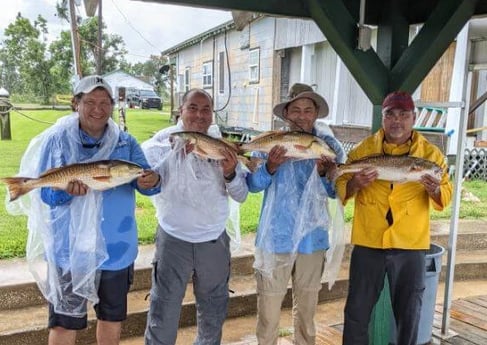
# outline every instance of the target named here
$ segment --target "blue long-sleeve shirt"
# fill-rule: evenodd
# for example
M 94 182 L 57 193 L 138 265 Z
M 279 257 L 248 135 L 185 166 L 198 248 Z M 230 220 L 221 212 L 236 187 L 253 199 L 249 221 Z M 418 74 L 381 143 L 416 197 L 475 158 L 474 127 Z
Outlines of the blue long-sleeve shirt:
M 266 164 L 262 164 L 255 172 L 247 175 L 247 182 L 250 192 L 257 192 L 264 191 L 264 195 L 258 229 L 256 237 L 256 246 L 275 253 L 291 253 L 294 249 L 294 241 L 295 223 L 299 212 L 308 212 L 300 208 L 299 201 L 305 190 L 306 185 L 316 164 L 314 160 L 301 160 L 297 161 L 287 161 L 280 166 L 272 176 L 267 170 Z M 328 230 L 324 227 L 319 227 L 315 229 L 299 229 L 306 235 L 301 239 L 297 248 L 297 253 L 309 254 L 319 250 L 325 250 L 329 247 Z M 340 144 L 333 137 L 320 135 L 341 158 L 344 154 Z M 323 176 L 321 181 L 329 198 L 335 198 L 335 191 L 333 183 Z M 268 154 L 255 152 L 251 155 L 266 159 Z M 272 185 L 275 192 L 270 201 L 269 197 L 269 190 Z M 264 212 L 268 207 L 272 207 L 272 212 Z M 323 204 L 323 212 L 327 212 L 325 204 Z M 271 236 L 264 240 L 264 236 Z
M 134 262 L 138 252 L 137 228 L 135 220 L 135 188 L 143 195 L 154 195 L 160 191 L 160 186 L 149 189 L 139 189 L 135 180 L 129 183 L 102 192 L 103 196 L 101 229 L 105 242 L 108 255 L 108 259 L 104 262 L 100 268 L 106 270 L 119 270 L 129 266 Z M 108 159 L 119 159 L 134 162 L 146 169 L 150 168 L 140 146 L 132 136 L 124 132 L 120 132 L 118 143 Z M 51 140 L 44 151 L 45 155 L 42 159 L 42 170 L 67 165 L 68 159 L 63 152 L 58 152 L 63 140 L 69 140 L 60 134 L 57 140 Z M 41 188 L 41 199 L 52 208 L 52 212 L 56 215 L 56 208 L 70 203 L 74 197 L 64 191 L 50 188 Z M 62 239 L 62 243 L 57 243 L 56 248 L 59 252 L 57 256 L 61 260 L 69 257 L 69 237 L 61 235 L 53 237 Z M 80 161 L 87 160 L 97 152 L 98 147 L 86 148 L 80 144 L 78 148 Z M 52 231 L 59 232 L 68 231 L 63 225 L 68 224 L 66 219 L 60 222 L 54 222 Z M 84 144 L 92 144 L 96 141 L 80 130 L 81 139 Z M 60 208 L 59 214 L 64 214 Z M 68 213 L 62 217 L 69 217 Z

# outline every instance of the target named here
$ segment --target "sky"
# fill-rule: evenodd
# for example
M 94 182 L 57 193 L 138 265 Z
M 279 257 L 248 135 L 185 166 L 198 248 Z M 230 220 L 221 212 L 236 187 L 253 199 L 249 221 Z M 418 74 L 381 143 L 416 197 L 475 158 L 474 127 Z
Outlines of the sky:
M 227 11 L 205 9 L 185 6 L 179 6 L 128 0 L 102 0 L 102 14 L 106 27 L 106 33 L 117 34 L 123 37 L 128 53 L 125 58 L 131 63 L 148 61 L 150 55 L 159 55 L 160 52 L 200 33 L 210 29 L 232 19 L 231 12 Z M 0 12 L 0 40 L 4 39 L 3 32 L 10 23 L 14 22 L 18 12 L 33 23 L 40 13 L 47 20 L 49 33 L 48 40 L 56 40 L 61 30 L 70 30 L 69 23 L 60 19 L 56 15 L 56 6 L 57 0 L 11 0 L 2 2 L 2 8 Z M 85 18 L 84 0 L 78 0 L 81 6 L 77 7 L 77 14 Z

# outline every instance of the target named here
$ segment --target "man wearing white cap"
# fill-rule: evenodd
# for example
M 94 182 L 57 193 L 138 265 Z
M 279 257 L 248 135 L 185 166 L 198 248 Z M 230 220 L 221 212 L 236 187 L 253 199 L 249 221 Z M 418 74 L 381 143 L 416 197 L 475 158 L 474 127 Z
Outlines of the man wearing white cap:
M 259 156 L 266 161 L 253 173 L 247 175 L 247 183 L 251 192 L 264 191 L 264 198 L 256 237 L 255 270 L 258 298 L 258 312 L 256 333 L 259 345 L 277 345 L 281 304 L 287 292 L 288 281 L 292 278 L 293 302 L 294 343 L 302 345 L 315 345 L 315 334 L 314 319 L 324 265 L 325 253 L 329 246 L 328 233 L 329 218 L 326 208 L 328 198 L 336 196 L 333 185 L 326 177 L 327 171 L 336 165 L 330 158 L 326 158 L 295 161 L 286 157 L 286 148 L 276 144 L 267 155 L 253 152 L 253 156 Z M 344 158 L 344 153 L 335 137 L 316 132 L 315 121 L 328 115 L 328 106 L 323 97 L 312 91 L 305 91 L 293 95 L 290 100 L 274 106 L 273 113 L 284 120 L 292 131 L 300 131 L 318 135 L 328 143 L 340 159 Z
M 137 229 L 135 219 L 135 189 L 146 195 L 152 195 L 160 191 L 159 175 L 149 170 L 145 170 L 142 176 L 131 182 L 105 191 L 94 191 L 77 179 L 70 181 L 66 191 L 47 187 L 30 193 L 32 206 L 24 211 L 29 217 L 29 242 L 27 254 L 31 269 L 44 296 L 49 301 L 49 345 L 75 345 L 76 331 L 87 327 L 87 301 L 93 302 L 97 318 L 97 340 L 99 344 L 119 345 L 121 325 L 127 314 L 127 294 L 132 280 L 133 266 L 138 250 Z M 37 176 L 48 169 L 79 163 L 113 159 L 130 161 L 148 169 L 149 166 L 141 149 L 134 137 L 120 130 L 111 118 L 114 104 L 111 86 L 100 76 L 95 75 L 82 78 L 74 90 L 76 112 L 58 119 L 56 123 L 32 140 L 22 160 L 20 171 Z

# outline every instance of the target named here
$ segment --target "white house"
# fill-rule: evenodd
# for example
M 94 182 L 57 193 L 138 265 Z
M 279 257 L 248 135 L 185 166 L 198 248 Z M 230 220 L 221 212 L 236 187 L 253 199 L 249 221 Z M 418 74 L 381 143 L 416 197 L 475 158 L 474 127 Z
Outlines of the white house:
M 130 90 L 136 90 L 147 89 L 154 90 L 154 87 L 150 84 L 140 79 L 120 70 L 117 70 L 106 74 L 102 77 L 109 83 L 112 88 L 112 91 L 115 98 L 118 96 L 118 91 L 120 87 L 125 87 L 127 91 Z
M 193 87 L 205 88 L 214 98 L 216 111 L 215 122 L 223 126 L 247 128 L 264 131 L 279 127 L 280 121 L 272 116 L 272 106 L 285 98 L 289 86 L 296 81 L 311 84 L 316 91 L 325 97 L 330 107 L 330 114 L 325 120 L 331 125 L 339 139 L 356 142 L 369 133 L 372 120 L 372 104 L 315 23 L 311 20 L 247 14 L 245 22 L 238 21 L 238 28 L 233 20 L 198 35 L 162 52 L 173 61 L 176 88 L 174 92 L 176 96 Z M 487 40 L 487 18 L 472 20 L 468 25 L 471 29 L 465 37 L 452 44 L 413 95 L 419 104 L 425 105 L 432 104 L 454 115 L 457 110 L 449 108 L 465 85 L 459 79 L 459 74 L 466 75 L 462 66 L 469 65 L 474 69 L 474 77 L 468 89 L 472 91 L 472 100 L 486 92 Z M 440 130 L 427 133 L 430 139 L 446 151 L 449 140 L 445 133 L 451 134 L 458 125 L 458 116 L 454 116 L 438 124 L 428 123 L 429 127 L 440 126 Z M 486 126 L 487 107 L 481 105 L 470 117 L 469 129 Z M 471 132 L 476 140 L 487 139 L 485 132 Z M 418 28 L 410 27 L 410 40 L 414 38 Z M 376 31 L 372 30 L 371 47 L 375 47 Z

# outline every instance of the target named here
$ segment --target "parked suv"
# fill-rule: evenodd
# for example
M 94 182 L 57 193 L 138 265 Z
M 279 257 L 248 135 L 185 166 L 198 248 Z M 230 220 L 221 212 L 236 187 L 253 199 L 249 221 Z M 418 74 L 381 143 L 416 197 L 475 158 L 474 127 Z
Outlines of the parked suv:
M 142 109 L 157 108 L 158 110 L 162 110 L 162 100 L 153 90 L 145 89 L 140 89 L 139 92 L 140 106 Z

